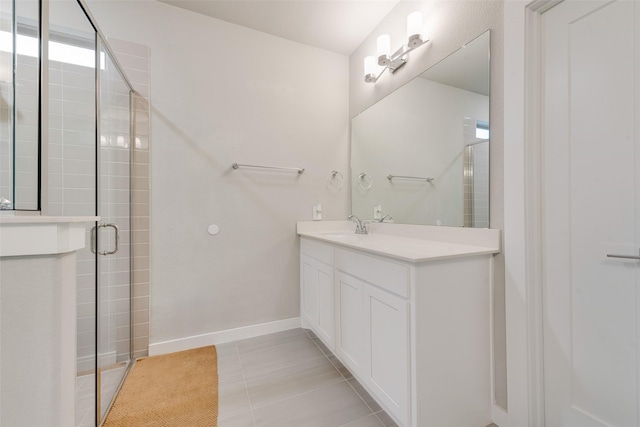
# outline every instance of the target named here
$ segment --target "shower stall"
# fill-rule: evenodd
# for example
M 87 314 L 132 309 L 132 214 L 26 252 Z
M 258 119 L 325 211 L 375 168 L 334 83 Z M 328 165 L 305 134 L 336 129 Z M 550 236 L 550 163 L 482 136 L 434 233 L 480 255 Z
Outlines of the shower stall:
M 76 426 L 95 426 L 101 424 L 132 362 L 132 197 L 131 185 L 135 114 L 132 107 L 135 94 L 130 83 L 83 1 L 71 0 L 0 0 L 0 215 L 36 215 L 60 217 L 99 216 L 100 220 L 87 226 L 85 248 L 77 252 L 76 279 L 77 337 Z

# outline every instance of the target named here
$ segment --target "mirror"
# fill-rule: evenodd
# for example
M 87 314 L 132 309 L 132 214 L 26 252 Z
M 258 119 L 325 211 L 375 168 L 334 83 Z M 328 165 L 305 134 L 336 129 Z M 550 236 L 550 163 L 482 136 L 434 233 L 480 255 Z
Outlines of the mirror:
M 352 119 L 351 154 L 352 213 L 362 219 L 411 224 L 489 228 L 489 57 L 490 35 L 487 31 L 423 73 Z

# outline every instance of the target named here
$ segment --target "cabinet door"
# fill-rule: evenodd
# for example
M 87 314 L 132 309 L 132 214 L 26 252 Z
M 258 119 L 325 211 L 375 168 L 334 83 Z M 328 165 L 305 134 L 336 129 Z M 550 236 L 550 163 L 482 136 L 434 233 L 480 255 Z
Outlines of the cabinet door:
M 409 347 L 409 318 L 408 301 L 371 285 L 366 284 L 364 288 L 364 301 L 365 343 L 367 356 L 365 367 L 365 380 L 378 399 L 394 414 L 403 425 L 408 425 L 409 417 L 409 368 L 410 364 Z
M 335 316 L 334 303 L 334 289 L 333 268 L 321 262 L 317 262 L 317 299 L 318 303 L 317 328 L 316 333 L 322 338 L 325 343 L 331 350 L 335 350 L 335 324 L 334 320 Z
M 304 320 L 315 330 L 318 322 L 318 272 L 317 261 L 305 255 L 301 255 L 301 314 Z
M 363 282 L 340 272 L 336 272 L 336 286 L 338 295 L 339 319 L 339 331 L 337 347 L 338 356 L 347 367 L 355 374 L 361 373 L 364 354 L 364 349 L 363 294 Z

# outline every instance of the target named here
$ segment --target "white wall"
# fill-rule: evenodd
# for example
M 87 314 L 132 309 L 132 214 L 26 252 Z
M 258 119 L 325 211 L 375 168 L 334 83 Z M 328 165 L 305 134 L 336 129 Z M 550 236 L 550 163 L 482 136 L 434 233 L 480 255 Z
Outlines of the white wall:
M 390 214 L 396 222 L 414 224 L 435 224 L 439 221 L 446 226 L 464 226 L 463 185 L 464 117 L 486 121 L 490 119 L 488 97 L 421 78 L 417 78 L 354 118 L 352 122 L 352 166 L 356 175 L 364 171 L 373 180 L 371 189 L 364 191 L 359 187 L 358 180 L 352 179 L 352 213 L 362 218 L 372 218 L 374 205 L 382 205 L 383 215 Z M 387 180 L 388 174 L 436 178 L 433 184 L 423 181 L 397 179 L 392 181 Z
M 490 160 L 490 228 L 502 229 L 504 208 L 503 149 L 504 144 L 503 77 L 504 16 L 503 11 L 504 2 L 499 0 L 470 0 L 466 1 L 401 1 L 385 18 L 350 57 L 350 100 L 349 113 L 352 118 L 390 93 L 487 30 L 491 29 L 491 62 L 490 115 L 491 137 Z M 421 10 L 425 19 L 425 28 L 432 42 L 411 53 L 408 63 L 393 75 L 384 74 L 375 85 L 363 82 L 363 61 L 365 56 L 375 54 L 377 36 L 386 33 L 391 35 L 392 51 L 406 40 L 406 16 L 414 10 Z M 506 327 L 504 297 L 504 253 L 494 257 L 493 306 L 493 344 L 495 399 L 500 406 L 507 407 Z M 505 415 L 497 406 L 494 410 L 494 420 L 503 419 Z
M 151 160 L 151 344 L 253 324 L 299 316 L 299 281 L 298 248 L 294 222 L 311 218 L 312 204 L 322 202 L 324 219 L 343 219 L 348 214 L 346 188 L 336 193 L 327 189 L 327 179 L 334 168 L 346 175 L 348 167 L 348 58 L 151 1 L 88 2 L 105 35 L 150 46 L 152 149 Z M 229 168 L 233 162 L 301 167 L 307 168 L 304 174 Z M 219 224 L 220 234 L 213 236 L 207 234 L 208 224 Z

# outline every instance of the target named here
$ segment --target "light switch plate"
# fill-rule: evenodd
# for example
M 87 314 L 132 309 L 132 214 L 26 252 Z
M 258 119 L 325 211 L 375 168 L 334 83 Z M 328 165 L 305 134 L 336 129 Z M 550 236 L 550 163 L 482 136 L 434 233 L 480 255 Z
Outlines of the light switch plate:
M 380 205 L 376 205 L 378 206 L 374 206 L 373 218 L 377 220 L 381 219 L 382 217 L 382 206 Z

